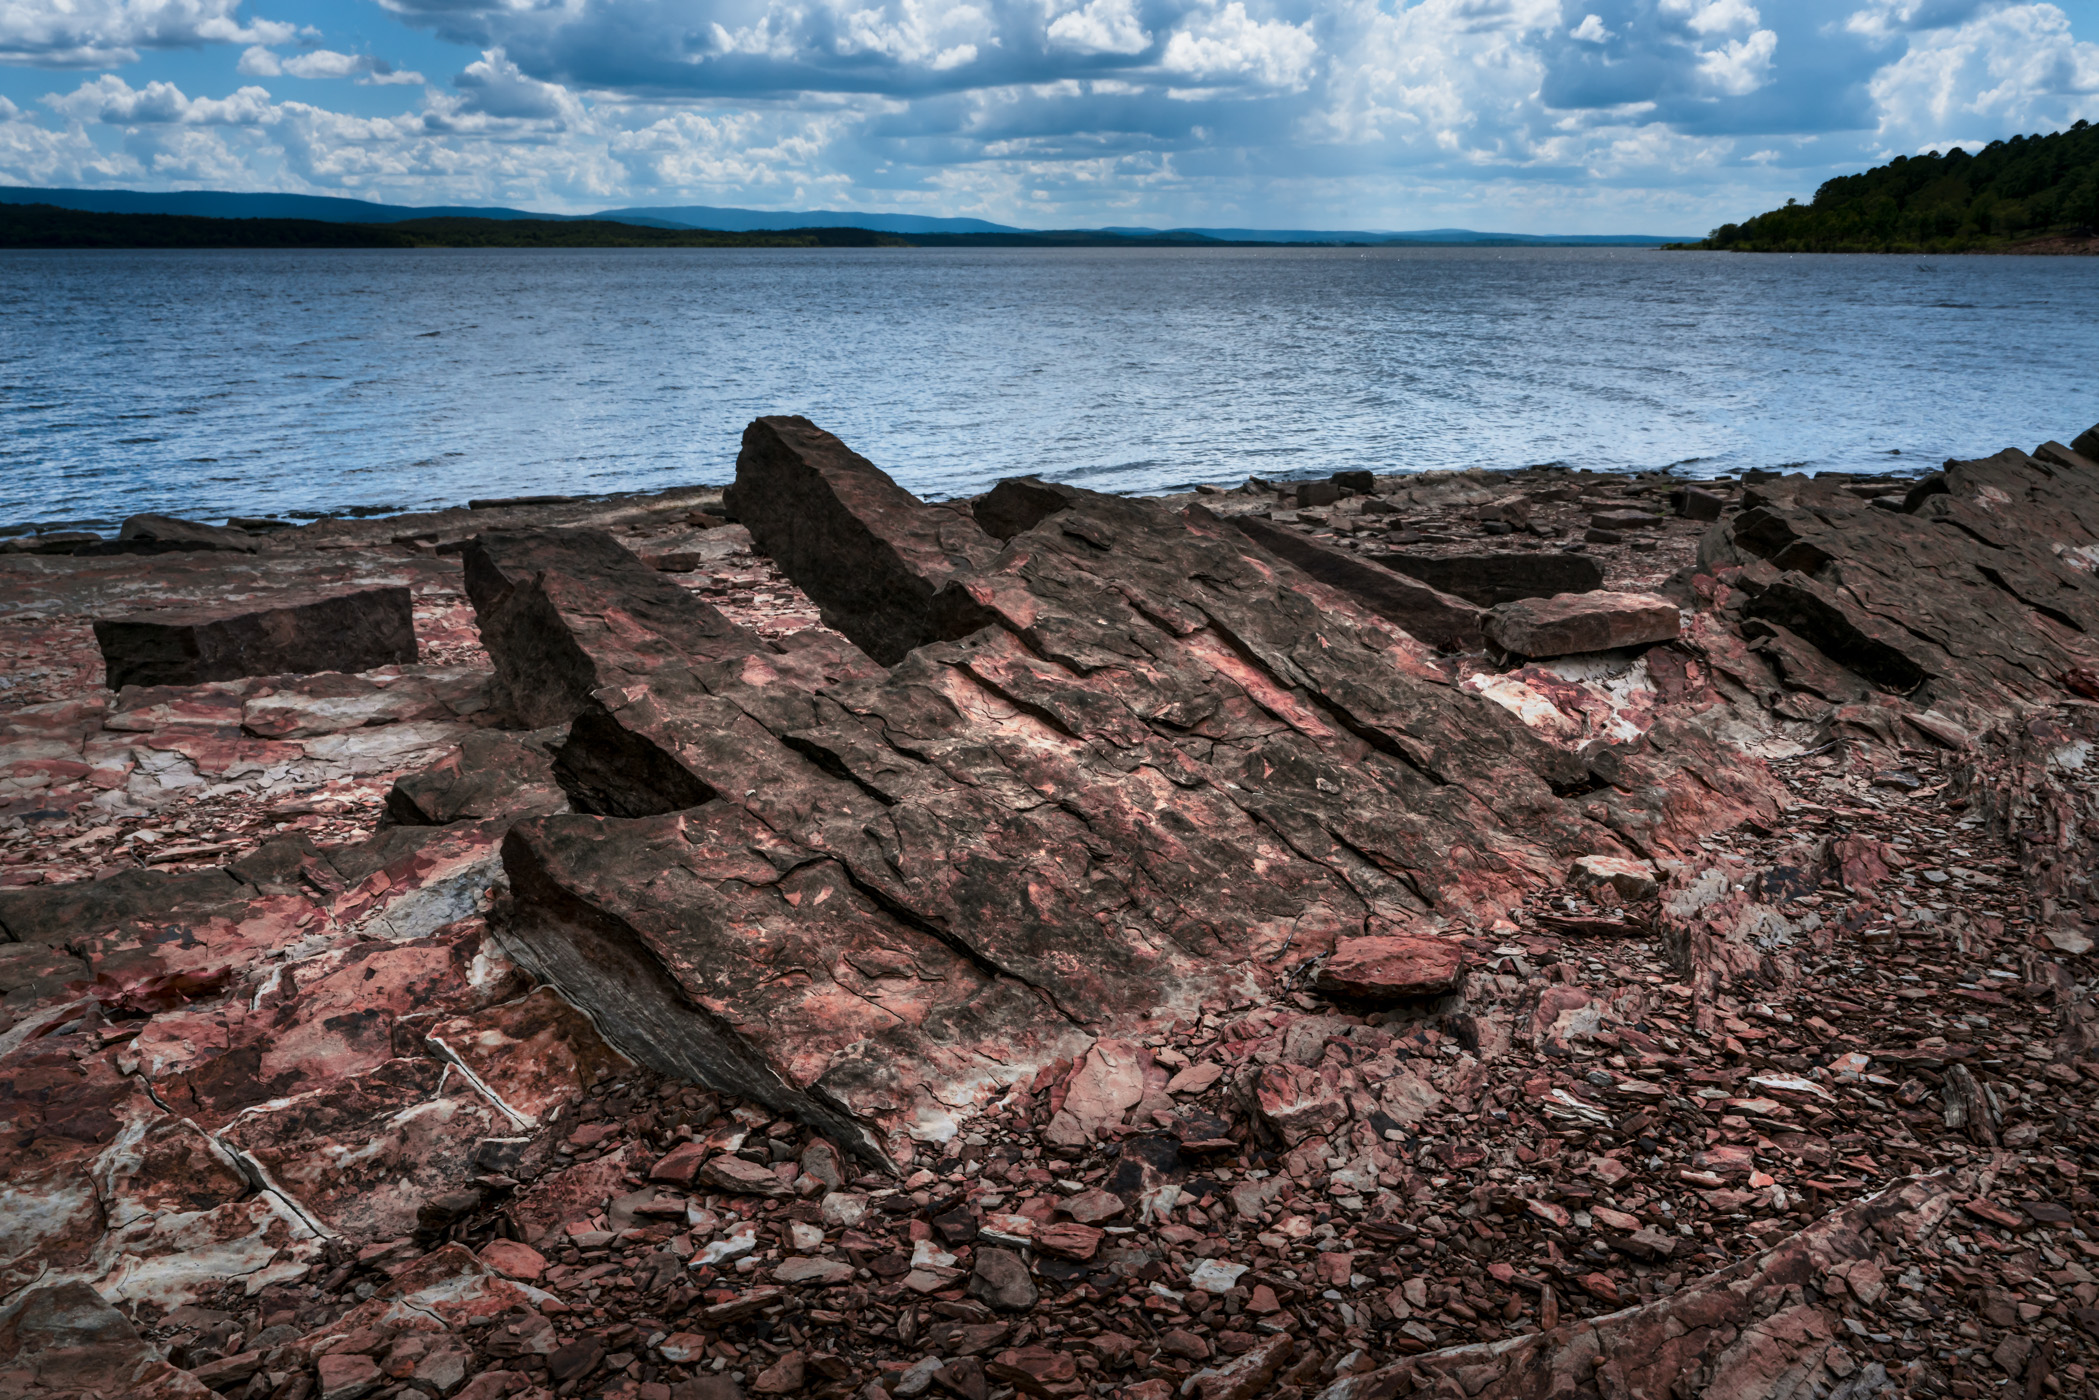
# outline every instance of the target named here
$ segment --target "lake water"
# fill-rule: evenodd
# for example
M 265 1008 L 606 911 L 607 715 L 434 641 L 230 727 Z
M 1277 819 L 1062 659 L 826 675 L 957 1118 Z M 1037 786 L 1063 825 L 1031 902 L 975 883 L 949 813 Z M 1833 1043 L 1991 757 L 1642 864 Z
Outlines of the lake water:
M 742 426 L 759 413 L 807 413 L 923 495 L 969 494 L 1003 475 L 1032 472 L 1108 491 L 1147 491 L 1366 467 L 1379 472 L 1546 463 L 1704 475 L 1797 463 L 1811 469 L 1880 470 L 2070 437 L 2099 418 L 2099 258 L 1770 257 L 1601 249 L 892 250 L 312 251 L 0 253 L 0 521 L 104 520 L 147 509 L 191 516 L 442 506 L 476 496 L 641 489 L 729 480 Z

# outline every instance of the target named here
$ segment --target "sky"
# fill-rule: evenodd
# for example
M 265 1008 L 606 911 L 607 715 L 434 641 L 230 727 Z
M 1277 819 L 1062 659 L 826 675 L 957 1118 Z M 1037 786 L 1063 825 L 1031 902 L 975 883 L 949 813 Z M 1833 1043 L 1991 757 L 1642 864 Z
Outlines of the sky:
M 274 190 L 425 204 L 495 204 L 557 212 L 684 204 L 961 214 L 1031 227 L 1473 228 L 1534 233 L 1698 233 L 1812 192 L 1822 180 L 1908 154 L 2099 121 L 2099 0 L 851 0 L 0 0 L 0 184 L 101 188 Z

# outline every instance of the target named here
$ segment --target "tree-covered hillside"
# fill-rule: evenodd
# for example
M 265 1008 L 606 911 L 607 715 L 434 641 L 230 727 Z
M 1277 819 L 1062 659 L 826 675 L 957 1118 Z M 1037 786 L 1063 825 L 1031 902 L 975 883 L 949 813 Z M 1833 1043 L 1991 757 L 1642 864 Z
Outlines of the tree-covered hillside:
M 1723 225 L 1695 248 L 1767 252 L 1954 252 L 1998 248 L 2049 237 L 2092 239 L 2099 222 L 2099 128 L 2082 119 L 2067 131 L 1995 141 L 1973 156 L 1961 149 L 1901 158 L 1864 173 L 1832 179 L 1821 186 L 1810 205 L 1792 203 L 1737 224 Z

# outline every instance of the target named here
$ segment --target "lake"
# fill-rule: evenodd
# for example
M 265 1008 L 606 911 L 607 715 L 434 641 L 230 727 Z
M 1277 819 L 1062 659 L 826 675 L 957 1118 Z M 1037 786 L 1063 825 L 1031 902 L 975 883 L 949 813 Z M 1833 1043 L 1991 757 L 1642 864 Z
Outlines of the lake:
M 453 505 L 473 496 L 637 490 L 729 480 L 743 424 L 760 413 L 806 413 L 925 496 L 964 495 L 1017 472 L 1123 493 L 1365 468 L 1380 472 L 1547 463 L 1712 475 L 1760 467 L 1877 471 L 2073 436 L 2099 417 L 2099 258 L 1758 256 L 1607 249 L 1221 249 L 1184 250 L 505 250 L 0 253 L 0 521 L 113 521 L 144 509 L 197 517 Z

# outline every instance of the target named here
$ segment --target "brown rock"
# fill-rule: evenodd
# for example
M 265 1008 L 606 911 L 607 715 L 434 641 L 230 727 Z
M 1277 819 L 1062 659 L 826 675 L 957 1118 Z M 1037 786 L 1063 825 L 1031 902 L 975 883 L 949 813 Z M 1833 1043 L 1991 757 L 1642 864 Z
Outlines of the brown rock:
M 1092 1258 L 1104 1237 L 1103 1230 L 1073 1222 L 1062 1222 L 1039 1228 L 1034 1235 L 1035 1245 L 1044 1252 L 1083 1262 Z
M 320 1357 L 316 1363 L 319 1400 L 355 1400 L 376 1390 L 385 1379 L 377 1362 L 370 1356 L 336 1351 Z
M 1440 556 L 1388 554 L 1381 561 L 1392 570 L 1427 583 L 1431 587 L 1485 609 L 1519 600 L 1593 591 L 1602 588 L 1604 577 L 1600 564 L 1584 555 L 1555 552 L 1513 552 L 1509 553 Z
M 1682 622 L 1677 604 L 1655 595 L 1598 591 L 1511 602 L 1493 609 L 1483 626 L 1486 637 L 1503 650 L 1518 656 L 1540 658 L 1644 646 L 1677 638 Z
M 709 1150 L 705 1143 L 694 1139 L 680 1144 L 654 1163 L 649 1172 L 650 1179 L 680 1184 L 691 1182 L 698 1173 L 708 1157 Z
M 914 647 L 963 632 L 938 613 L 933 600 L 949 577 L 989 562 L 998 545 L 966 512 L 919 502 L 872 463 L 803 417 L 759 417 L 746 429 L 734 481 L 724 501 L 764 552 L 775 559 L 823 610 L 824 620 L 884 665 L 893 665 Z
M 1630 902 L 1637 902 L 1654 897 L 1659 889 L 1659 880 L 1653 864 L 1644 860 L 1606 855 L 1588 855 L 1576 860 L 1570 870 L 1567 883 L 1570 888 L 1587 889 L 1607 885 L 1621 898 Z
M 1277 1372 L 1294 1351 L 1295 1341 L 1285 1333 L 1269 1338 L 1223 1366 L 1196 1372 L 1182 1387 L 1195 1400 L 1251 1400 L 1269 1387 Z
M 774 1363 L 758 1374 L 751 1384 L 752 1393 L 762 1395 L 789 1395 L 798 1393 L 805 1387 L 806 1359 L 800 1351 L 789 1351 L 780 1356 Z
M 1456 597 L 1407 574 L 1324 545 L 1300 533 L 1254 516 L 1237 516 L 1228 522 L 1255 544 L 1324 585 L 1340 591 L 1430 646 L 1457 651 L 1479 645 L 1482 609 L 1461 597 Z
M 1315 979 L 1320 989 L 1338 995 L 1367 999 L 1390 1000 L 1440 995 L 1455 990 L 1462 972 L 1463 946 L 1454 939 L 1390 935 L 1341 940 Z
M 173 608 L 94 622 L 94 631 L 104 659 L 107 683 L 113 691 L 128 685 L 189 685 L 244 677 L 328 671 L 364 671 L 391 664 L 412 664 L 418 658 L 409 591 L 390 586 L 334 593 L 286 592 L 233 604 Z
M 1094 1188 L 1079 1193 L 1065 1200 L 1062 1207 L 1075 1221 L 1088 1226 L 1100 1225 L 1121 1215 L 1126 1208 L 1126 1204 L 1120 1196 L 1108 1191 Z
M 533 1247 L 512 1240 L 491 1240 L 479 1249 L 479 1258 L 502 1277 L 518 1281 L 534 1282 L 541 1278 L 547 1266 L 547 1260 Z
M 1003 1248 L 980 1246 L 976 1251 L 972 1273 L 968 1286 L 969 1295 L 997 1310 L 1007 1312 L 1027 1312 L 1036 1305 L 1038 1294 L 1027 1267 L 1018 1254 Z
M 774 1170 L 732 1155 L 724 1154 L 710 1159 L 699 1171 L 696 1179 L 705 1184 L 733 1194 L 749 1194 L 772 1198 L 785 1198 L 794 1195 L 792 1188 Z

